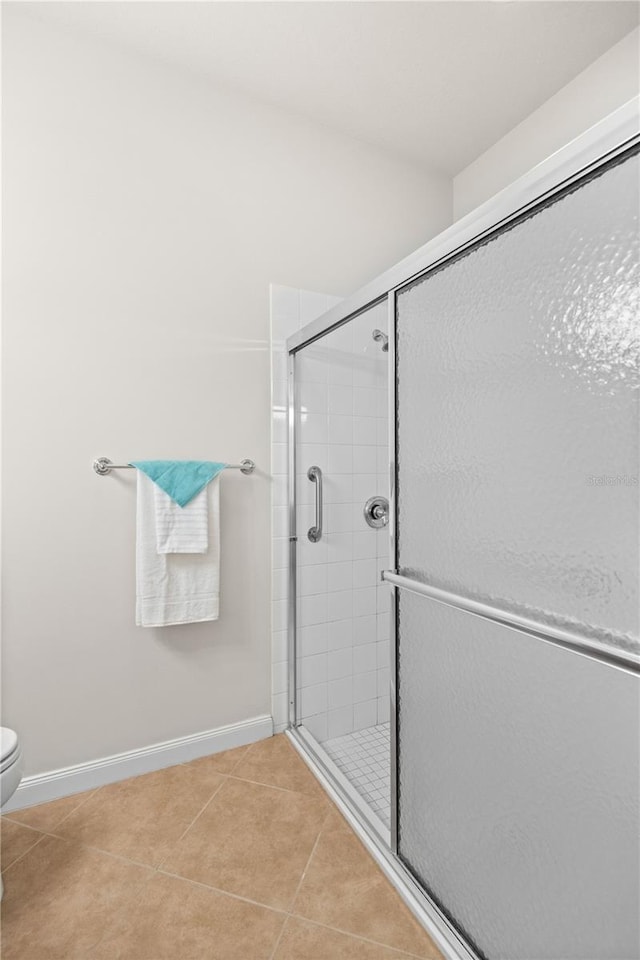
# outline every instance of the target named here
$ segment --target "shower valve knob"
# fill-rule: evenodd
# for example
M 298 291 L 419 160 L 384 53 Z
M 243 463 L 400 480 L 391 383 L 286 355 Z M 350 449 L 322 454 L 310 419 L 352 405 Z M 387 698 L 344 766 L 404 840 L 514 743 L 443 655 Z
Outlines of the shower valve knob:
M 389 520 L 389 503 L 387 499 L 381 496 L 376 496 L 369 499 L 364 506 L 364 517 L 367 524 L 373 528 L 381 528 L 387 525 Z

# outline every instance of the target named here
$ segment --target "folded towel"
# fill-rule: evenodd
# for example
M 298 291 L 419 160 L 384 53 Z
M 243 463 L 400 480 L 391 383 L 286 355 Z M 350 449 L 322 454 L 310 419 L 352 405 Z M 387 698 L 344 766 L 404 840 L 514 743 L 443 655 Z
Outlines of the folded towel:
M 219 476 L 215 477 L 201 494 L 208 498 L 208 550 L 203 553 L 159 553 L 156 520 L 156 484 L 140 469 L 137 473 L 136 563 L 136 625 L 150 627 L 214 620 L 219 616 L 219 557 L 220 553 L 219 532 Z
M 205 461 L 181 461 L 153 460 L 151 461 L 132 461 L 131 465 L 144 473 L 159 486 L 178 504 L 183 507 L 199 493 L 219 473 L 226 467 L 225 463 Z
M 183 507 L 170 498 L 161 487 L 154 483 L 154 498 L 156 533 L 156 546 L 158 554 L 185 553 L 206 553 L 208 548 L 208 497 L 206 488 L 199 493 Z
M 132 461 L 131 465 L 146 474 L 156 484 L 155 495 L 157 553 L 206 553 L 208 544 L 207 528 L 208 524 L 207 497 L 200 495 L 213 478 L 225 468 L 225 463 L 206 461 L 178 461 L 155 460 L 151 461 Z

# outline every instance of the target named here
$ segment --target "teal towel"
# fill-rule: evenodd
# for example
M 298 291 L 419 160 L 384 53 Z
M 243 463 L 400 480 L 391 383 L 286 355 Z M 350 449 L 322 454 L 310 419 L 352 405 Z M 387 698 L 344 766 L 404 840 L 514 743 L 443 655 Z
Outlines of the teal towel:
M 147 461 L 133 461 L 129 464 L 143 472 L 175 501 L 179 506 L 184 507 L 216 476 L 226 467 L 226 463 L 206 461 L 190 461 L 151 460 Z

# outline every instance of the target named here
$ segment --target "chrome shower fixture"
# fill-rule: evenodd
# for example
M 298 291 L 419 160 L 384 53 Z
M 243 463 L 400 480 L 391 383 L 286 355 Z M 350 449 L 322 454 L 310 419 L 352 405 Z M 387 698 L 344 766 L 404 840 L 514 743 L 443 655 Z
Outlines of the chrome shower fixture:
M 375 342 L 382 342 L 382 349 L 384 352 L 388 352 L 388 336 L 379 329 L 375 329 L 372 333 L 372 337 Z

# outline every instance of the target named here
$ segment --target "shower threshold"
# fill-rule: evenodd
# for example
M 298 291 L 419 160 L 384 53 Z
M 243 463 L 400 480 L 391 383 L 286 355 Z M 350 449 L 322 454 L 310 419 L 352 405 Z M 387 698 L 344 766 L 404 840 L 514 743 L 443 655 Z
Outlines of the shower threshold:
M 365 797 L 364 780 L 356 785 L 354 774 L 355 770 L 347 761 L 347 757 L 353 753 L 354 744 L 345 745 L 344 741 L 350 739 L 353 735 L 344 735 L 328 741 L 318 741 L 303 724 L 290 729 L 289 736 L 294 744 L 317 775 L 320 769 L 330 784 L 357 817 L 360 823 L 366 824 L 369 831 L 388 849 L 391 842 L 390 817 L 385 821 L 379 810 L 374 809 L 372 801 Z M 329 751 L 332 747 L 336 754 L 335 759 Z M 389 760 L 387 756 L 387 771 L 389 766 Z

